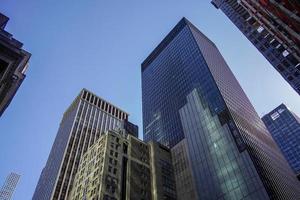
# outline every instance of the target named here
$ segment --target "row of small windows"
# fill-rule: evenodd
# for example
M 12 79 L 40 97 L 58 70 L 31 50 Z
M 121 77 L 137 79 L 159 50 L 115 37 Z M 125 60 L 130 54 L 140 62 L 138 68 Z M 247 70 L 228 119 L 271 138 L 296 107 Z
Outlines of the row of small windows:
M 264 18 L 268 20 L 268 26 L 269 26 L 273 29 L 275 29 L 281 32 L 284 36 L 290 40 L 294 40 L 293 39 L 290 33 L 288 33 L 283 24 L 282 26 L 276 19 L 272 19 L 274 18 L 268 16 L 268 13 L 261 12 L 261 10 L 254 4 L 250 2 L 247 3 L 249 4 L 244 4 L 242 5 L 248 8 L 244 8 L 250 11 L 254 9 L 255 9 L 256 14 L 254 15 L 260 18 Z M 249 20 L 253 20 L 253 22 L 254 24 L 256 20 L 252 18 L 251 18 L 251 16 L 247 17 L 250 18 Z M 259 9 L 256 9 L 257 8 Z M 244 17 L 245 19 L 245 16 Z
M 300 63 L 298 59 L 296 57 L 283 47 L 283 45 L 274 38 L 272 36 L 267 30 L 256 21 L 253 17 L 249 16 L 246 20 L 250 25 L 254 27 L 261 36 L 257 37 L 258 41 L 255 41 L 252 37 L 252 39 L 256 44 L 260 41 L 266 40 L 264 41 L 266 41 L 263 46 L 259 47 L 260 51 L 265 52 L 267 47 L 268 48 L 271 46 L 280 53 L 281 53 L 284 58 L 285 58 L 277 67 L 277 69 L 281 72 L 285 71 L 289 74 L 285 75 L 285 76 L 288 81 L 295 81 L 295 77 L 297 80 L 300 74 Z M 272 59 L 272 57 L 270 53 L 268 53 L 267 56 L 268 58 Z M 274 51 L 274 55 L 277 55 L 278 53 Z M 250 35 L 250 40 L 253 35 Z M 298 89 L 300 92 L 300 85 Z M 294 69 L 293 69 L 289 67 L 294 67 Z M 289 72 L 286 71 L 288 68 Z
M 279 52 L 281 52 L 283 57 L 286 57 L 291 53 L 285 49 L 280 42 L 275 39 L 271 33 L 267 30 L 257 21 L 256 21 L 253 23 L 250 19 L 248 22 L 261 36 L 258 37 L 258 40 L 261 41 L 264 39 L 262 38 L 266 38 L 267 41 L 269 41 L 269 43 L 265 43 L 265 47 L 268 48 L 270 45 L 275 48 L 278 49 Z M 264 48 L 263 52 L 265 50 Z M 250 18 L 253 19 L 255 18 Z M 297 64 L 296 62 L 295 64 Z
M 121 111 L 115 107 L 104 101 L 90 93 L 84 90 L 82 98 L 89 102 L 90 103 L 96 106 L 102 110 L 103 110 L 116 117 L 120 119 L 128 119 L 128 115 L 125 113 Z
M 257 30 L 258 33 L 260 33 L 266 38 L 271 36 L 270 31 L 266 30 L 255 18 L 246 11 L 240 16 L 242 16 L 244 20 L 248 22 L 253 28 Z M 277 49 L 279 49 L 283 56 L 286 57 L 291 53 L 289 52 L 285 49 L 283 47 L 278 41 L 273 38 L 272 38 L 268 41 L 274 45 L 271 45 Z M 294 58 L 289 59 L 294 66 L 296 66 L 300 63 L 299 62 L 296 58 L 292 56 Z M 273 26 L 277 27 L 279 30 L 278 26 L 280 26 L 277 24 L 273 24 L 276 22 L 272 21 Z M 285 34 L 286 37 L 289 37 L 289 34 Z M 281 32 L 284 32 L 284 29 L 282 29 Z

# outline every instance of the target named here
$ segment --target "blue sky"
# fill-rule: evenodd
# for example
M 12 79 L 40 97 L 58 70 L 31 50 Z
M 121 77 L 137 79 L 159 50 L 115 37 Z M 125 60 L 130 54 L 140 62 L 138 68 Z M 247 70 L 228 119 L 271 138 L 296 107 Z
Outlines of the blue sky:
M 41 171 L 46 161 L 56 134 L 63 113 L 81 89 L 85 87 L 131 114 L 130 119 L 142 129 L 140 64 L 153 49 L 180 19 L 185 16 L 213 41 L 215 42 L 253 104 L 260 116 L 268 112 L 283 102 L 300 116 L 300 98 L 263 57 L 237 29 L 221 11 L 217 10 L 211 5 L 209 0 L 150 0 L 113 0 L 109 1 L 99 0 L 1 0 L 0 11 L 11 18 L 6 29 L 16 38 L 24 43 L 24 48 L 32 54 L 26 79 L 9 107 L 0 120 L 0 185 L 11 170 L 20 173 L 22 177 L 14 196 L 16 200 L 22 200 L 31 199 Z

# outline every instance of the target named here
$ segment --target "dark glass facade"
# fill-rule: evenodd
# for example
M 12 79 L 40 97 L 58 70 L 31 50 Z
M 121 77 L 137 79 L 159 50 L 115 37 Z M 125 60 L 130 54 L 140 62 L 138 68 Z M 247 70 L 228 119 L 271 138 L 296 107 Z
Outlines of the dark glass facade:
M 276 108 L 272 111 L 263 117 L 262 119 L 266 126 L 283 153 L 285 157 L 294 171 L 297 175 L 300 180 L 300 118 L 291 111 L 283 104 L 282 104 Z
M 184 136 L 178 111 L 186 102 L 186 95 L 196 87 L 208 86 L 203 88 L 203 95 L 207 98 L 212 100 L 208 106 L 217 112 L 224 109 L 221 97 L 216 95 L 217 88 L 214 85 L 212 77 L 205 78 L 209 71 L 201 54 L 199 54 L 199 50 L 190 29 L 186 24 L 183 19 L 172 31 L 166 38 L 142 64 L 142 91 L 143 111 L 144 133 L 144 138 L 146 141 L 153 140 L 157 141 L 169 147 L 172 147 L 182 140 Z
M 198 192 L 198 199 L 229 199 L 269 199 L 267 193 L 251 159 L 247 151 L 240 152 L 230 131 L 229 124 L 222 124 L 217 115 L 213 115 L 205 105 L 204 101 L 201 98 L 199 93 L 196 89 L 188 95 L 186 105 L 179 111 L 183 126 L 183 128 L 187 142 L 189 155 L 195 181 L 196 189 Z
M 221 9 L 224 13 L 237 27 L 247 38 L 262 54 L 270 63 L 294 89 L 300 95 L 300 36 L 299 31 L 300 23 L 295 19 L 300 17 L 299 12 L 300 4 L 295 1 L 294 2 L 286 0 L 280 1 L 271 1 L 243 0 L 240 1 L 236 0 L 213 0 L 212 3 L 215 7 Z
M 194 26 L 190 22 L 183 18 L 142 64 L 142 88 L 144 137 L 145 141 L 154 140 L 172 148 L 181 141 L 186 138 L 188 152 L 197 193 L 199 199 L 296 199 L 300 194 L 299 183 L 270 135 L 215 45 Z
M 132 123 L 127 120 L 125 120 L 122 122 L 122 126 L 125 131 L 129 134 L 134 136 L 138 138 L 138 126 Z

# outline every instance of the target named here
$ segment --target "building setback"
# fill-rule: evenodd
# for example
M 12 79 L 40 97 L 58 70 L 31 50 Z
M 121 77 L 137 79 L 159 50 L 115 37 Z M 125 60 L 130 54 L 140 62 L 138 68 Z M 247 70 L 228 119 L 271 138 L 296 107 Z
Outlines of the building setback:
M 293 88 L 300 95 L 300 3 L 296 1 L 284 0 L 280 1 L 270 0 L 220 0 L 213 0 L 212 3 L 215 7 L 221 9 L 225 14 L 260 52 Z
M 283 103 L 276 108 L 269 113 L 262 117 L 262 119 L 266 126 L 269 131 L 277 143 L 283 154 L 287 160 L 297 176 L 300 181 L 300 118 L 286 107 Z
M 31 54 L 22 49 L 23 44 L 17 40 L 13 38 L 12 34 L 11 34 L 4 30 L 9 18 L 4 15 L 0 13 L 0 118 L 12 100 L 23 81 L 25 77 L 25 73 L 28 67 L 28 62 Z
M 7 177 L 4 184 L 3 185 L 0 191 L 0 200 L 12 200 L 12 197 L 15 190 L 18 182 L 20 178 L 20 175 L 15 173 L 10 173 Z
M 74 182 L 74 186 L 71 193 L 70 200 L 92 199 L 115 200 L 159 200 L 163 199 L 176 200 L 176 193 L 175 184 L 172 167 L 171 153 L 169 149 L 155 142 L 146 143 L 131 135 L 129 135 L 122 129 L 117 131 L 108 131 L 103 135 L 90 147 L 81 160 Z
M 142 64 L 142 88 L 144 139 L 148 141 L 152 140 L 157 141 L 171 148 L 174 155 L 178 155 L 177 160 L 173 160 L 176 186 L 180 191 L 183 184 L 177 180 L 187 180 L 186 188 L 198 199 L 297 199 L 300 195 L 300 184 L 268 131 L 220 53 L 215 45 L 192 24 L 187 19 L 183 18 L 146 59 Z M 182 190 L 179 196 L 184 196 Z M 176 177 L 180 175 L 188 178 Z
M 42 171 L 33 196 L 33 200 L 47 200 L 66 199 L 70 193 L 72 188 L 74 178 L 77 171 L 81 156 L 85 153 L 90 146 L 100 137 L 103 132 L 124 126 L 129 127 L 132 134 L 137 136 L 137 127 L 134 125 L 128 122 L 128 114 L 115 106 L 104 100 L 84 88 L 64 114 L 57 134 L 49 156 L 46 165 Z

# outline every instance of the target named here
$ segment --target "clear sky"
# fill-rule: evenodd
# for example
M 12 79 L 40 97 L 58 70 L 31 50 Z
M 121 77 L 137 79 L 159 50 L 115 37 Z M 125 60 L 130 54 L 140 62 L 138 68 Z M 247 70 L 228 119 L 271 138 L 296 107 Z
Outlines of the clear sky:
M 31 199 L 41 171 L 46 162 L 63 113 L 81 89 L 85 87 L 131 114 L 130 119 L 142 129 L 140 64 L 179 20 L 185 16 L 213 41 L 217 45 L 259 114 L 265 114 L 283 102 L 300 116 L 300 98 L 263 57 L 237 29 L 221 11 L 214 8 L 208 0 L 106 0 L 1 0 L 0 11 L 11 18 L 6 29 L 24 44 L 24 48 L 32 53 L 29 70 L 26 78 L 14 99 L 0 120 L 0 185 L 11 170 L 22 175 L 21 179 L 14 196 L 16 200 L 24 200 Z

